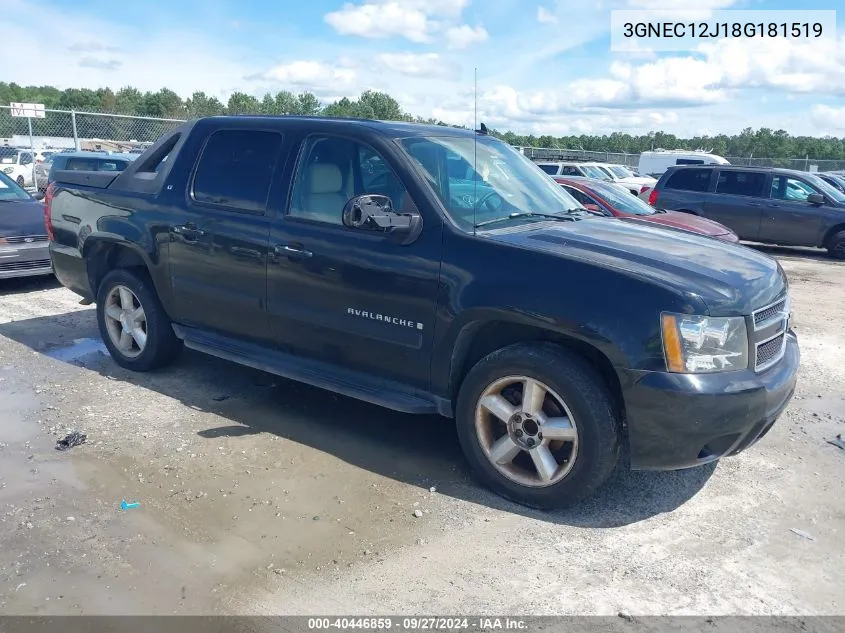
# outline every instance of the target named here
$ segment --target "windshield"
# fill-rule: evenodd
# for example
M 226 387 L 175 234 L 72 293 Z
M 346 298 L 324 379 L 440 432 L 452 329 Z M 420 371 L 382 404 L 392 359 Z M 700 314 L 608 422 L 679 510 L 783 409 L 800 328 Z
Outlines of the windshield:
M 612 207 L 617 210 L 626 213 L 637 215 L 651 215 L 657 212 L 656 210 L 637 197 L 625 190 L 621 190 L 621 186 L 601 183 L 592 183 L 587 186 L 593 190 Z
M 589 165 L 580 165 L 581 170 L 583 171 L 586 176 L 597 179 L 602 180 L 609 181 L 613 180 L 610 174 L 597 166 Z
M 818 177 L 813 174 L 808 174 L 808 181 L 818 188 L 824 194 L 838 203 L 845 203 L 845 195 L 829 183 Z
M 17 200 L 27 200 L 31 199 L 31 196 L 4 173 L 0 172 L 0 201 Z
M 573 210 L 583 211 L 580 204 L 540 170 L 532 161 L 505 143 L 487 136 L 479 136 L 477 140 L 470 137 L 415 137 L 399 139 L 400 144 L 420 166 L 452 219 L 463 229 L 469 231 L 479 223 L 520 213 L 571 214 Z M 531 217 L 513 217 L 511 222 L 532 221 Z
M 619 178 L 629 178 L 635 175 L 623 166 L 614 165 L 607 168 Z

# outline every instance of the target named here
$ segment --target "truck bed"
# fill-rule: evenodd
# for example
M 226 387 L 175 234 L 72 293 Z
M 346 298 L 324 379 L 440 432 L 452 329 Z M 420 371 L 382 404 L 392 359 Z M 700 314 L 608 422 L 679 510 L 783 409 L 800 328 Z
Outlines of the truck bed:
M 74 170 L 58 170 L 54 179 L 56 183 L 66 185 L 78 185 L 102 189 L 108 188 L 115 179 L 122 172 L 114 171 L 96 171 Z

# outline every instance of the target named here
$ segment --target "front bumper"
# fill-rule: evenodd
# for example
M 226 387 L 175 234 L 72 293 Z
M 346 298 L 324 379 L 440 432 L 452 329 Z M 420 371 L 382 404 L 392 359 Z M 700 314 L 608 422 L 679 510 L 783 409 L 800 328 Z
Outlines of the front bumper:
M 701 465 L 746 449 L 766 434 L 790 401 L 795 389 L 800 358 L 800 352 L 794 333 L 789 332 L 783 358 L 772 367 L 758 374 L 750 370 L 720 374 L 676 374 L 664 372 L 621 371 L 620 376 L 624 394 L 632 468 L 639 470 L 673 470 Z
M 29 243 L 19 243 L 0 246 L 0 279 L 42 275 L 49 275 L 53 273 L 48 244 L 45 240 Z

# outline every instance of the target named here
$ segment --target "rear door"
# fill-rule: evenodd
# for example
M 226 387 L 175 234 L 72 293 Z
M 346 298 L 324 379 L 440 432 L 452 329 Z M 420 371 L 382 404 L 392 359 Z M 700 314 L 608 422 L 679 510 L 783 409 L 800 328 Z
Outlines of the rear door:
M 212 131 L 200 153 L 185 194 L 186 204 L 181 213 L 173 212 L 170 228 L 169 265 L 176 309 L 175 319 L 182 323 L 246 339 L 265 340 L 269 339 L 269 324 L 266 307 L 266 271 L 270 225 L 267 207 L 276 167 L 283 151 L 283 135 L 276 130 L 246 129 L 219 129 Z
M 816 187 L 800 178 L 781 174 L 774 174 L 770 185 L 770 197 L 765 203 L 761 220 L 760 240 L 779 244 L 817 246 L 821 243 L 823 230 L 823 212 L 820 207 L 807 201 L 808 196 L 813 193 L 823 194 Z
M 754 240 L 759 238 L 760 223 L 763 212 L 763 207 L 770 175 L 768 172 L 727 169 L 716 169 L 715 191 L 707 196 L 703 215 L 732 229 L 741 239 Z
M 676 168 L 671 170 L 664 176 L 665 182 L 659 187 L 657 200 L 655 206 L 660 209 L 679 211 L 692 212 L 703 216 L 705 202 L 710 186 L 713 170 L 709 168 Z

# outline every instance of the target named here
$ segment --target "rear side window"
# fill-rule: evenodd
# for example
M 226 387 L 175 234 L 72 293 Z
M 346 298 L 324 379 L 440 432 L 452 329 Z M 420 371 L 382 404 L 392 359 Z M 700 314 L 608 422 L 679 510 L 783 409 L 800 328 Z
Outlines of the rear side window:
M 579 176 L 583 175 L 578 169 L 572 166 L 564 166 L 562 169 L 562 175 L 574 175 Z
M 558 170 L 558 166 L 551 164 L 540 164 L 539 166 L 541 170 L 550 175 L 556 175 Z
M 716 186 L 716 193 L 754 197 L 762 197 L 766 178 L 765 173 L 755 172 L 729 171 L 720 171 Z
M 672 189 L 702 192 L 707 192 L 712 169 L 679 169 L 669 176 L 665 185 L 664 189 Z
M 273 174 L 282 142 L 282 136 L 276 132 L 241 130 L 223 130 L 212 133 L 200 157 L 194 177 L 192 195 L 197 202 L 226 207 L 251 213 L 261 214 L 265 211 Z

